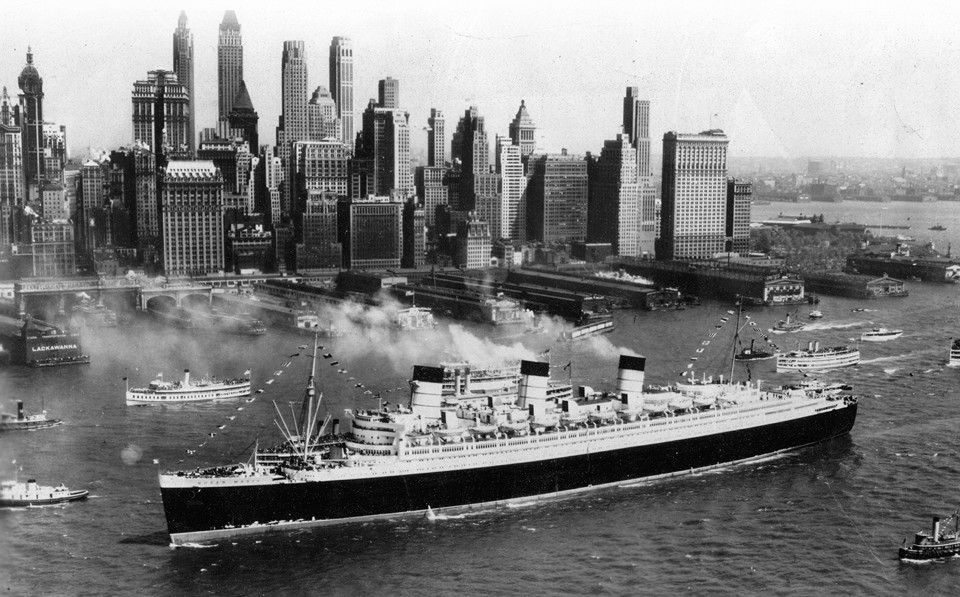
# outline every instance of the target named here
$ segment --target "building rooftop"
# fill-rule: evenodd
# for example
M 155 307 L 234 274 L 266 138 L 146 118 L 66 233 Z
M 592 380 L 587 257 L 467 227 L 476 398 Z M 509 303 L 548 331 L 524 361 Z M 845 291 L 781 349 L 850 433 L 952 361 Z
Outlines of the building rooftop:
M 220 172 L 212 161 L 206 160 L 175 160 L 170 162 L 165 169 L 165 173 L 167 177 L 180 178 L 220 178 Z

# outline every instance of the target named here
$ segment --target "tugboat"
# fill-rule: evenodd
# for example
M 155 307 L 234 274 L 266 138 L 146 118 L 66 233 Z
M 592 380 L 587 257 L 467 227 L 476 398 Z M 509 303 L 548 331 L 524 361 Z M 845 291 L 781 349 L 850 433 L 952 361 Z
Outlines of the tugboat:
M 55 419 L 48 419 L 44 409 L 40 414 L 28 415 L 24 415 L 23 401 L 17 401 L 17 414 L 4 413 L 0 413 L 0 432 L 6 431 L 39 429 L 51 427 L 62 424 L 62 421 Z
M 823 318 L 823 314 L 822 311 L 818 310 L 814 310 L 809 313 L 808 317 L 811 319 L 818 319 Z
M 738 353 L 734 357 L 736 361 L 757 361 L 775 358 L 778 354 L 755 349 L 754 344 L 755 340 L 751 339 L 750 348 L 744 348 Z
M 35 479 L 29 479 L 26 483 L 15 481 L 3 481 L 0 485 L 0 507 L 18 507 L 48 505 L 86 499 L 89 492 L 85 490 L 70 490 L 61 483 L 58 487 L 38 486 Z
M 940 224 L 935 225 L 929 228 L 930 231 L 943 231 L 947 230 L 947 228 Z
M 899 550 L 899 560 L 906 560 L 921 561 L 948 558 L 960 554 L 960 517 L 955 513 L 943 521 L 944 525 L 953 520 L 955 529 L 951 532 L 943 530 L 939 517 L 933 515 L 931 533 L 921 531 L 916 533 L 912 545 L 908 547 L 906 538 Z
M 804 328 L 806 324 L 801 321 L 792 321 L 789 313 L 785 320 L 781 320 L 774 326 L 772 331 L 775 333 L 788 333 L 797 332 Z

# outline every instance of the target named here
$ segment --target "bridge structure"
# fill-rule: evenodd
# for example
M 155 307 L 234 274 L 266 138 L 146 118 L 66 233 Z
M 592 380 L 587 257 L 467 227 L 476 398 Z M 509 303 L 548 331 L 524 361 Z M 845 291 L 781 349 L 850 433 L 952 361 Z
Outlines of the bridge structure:
M 190 296 L 195 302 L 198 298 L 211 304 L 213 288 L 211 284 L 190 280 L 172 280 L 141 278 L 125 278 L 89 277 L 50 280 L 24 279 L 13 283 L 13 303 L 18 316 L 22 317 L 27 313 L 32 301 L 55 299 L 59 301 L 61 311 L 68 296 L 84 293 L 99 302 L 104 296 L 127 293 L 135 296 L 134 304 L 138 310 L 146 310 L 151 301 L 158 300 L 182 306 L 183 300 Z

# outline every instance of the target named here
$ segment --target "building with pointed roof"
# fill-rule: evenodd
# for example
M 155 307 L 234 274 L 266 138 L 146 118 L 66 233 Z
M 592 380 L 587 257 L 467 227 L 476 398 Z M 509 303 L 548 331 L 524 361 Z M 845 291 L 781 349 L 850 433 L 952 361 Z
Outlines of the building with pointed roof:
M 235 11 L 227 9 L 219 27 L 218 50 L 218 110 L 219 121 L 226 121 L 231 111 L 239 90 L 240 84 L 243 79 L 243 51 L 241 29 Z
M 28 47 L 26 55 L 26 63 L 18 79 L 18 85 L 22 92 L 19 96 L 18 118 L 21 131 L 23 147 L 22 154 L 24 165 L 24 181 L 26 193 L 25 201 L 38 200 L 40 184 L 45 176 L 45 168 L 42 138 L 43 112 L 43 81 L 33 63 L 32 49 Z
M 239 88 L 231 110 L 228 115 L 229 129 L 240 132 L 241 137 L 248 142 L 251 153 L 257 153 L 259 148 L 258 127 L 258 115 L 254 108 L 244 80 L 241 80 Z
M 187 17 L 185 11 L 181 11 L 178 21 L 178 25 L 173 36 L 173 71 L 176 75 L 178 80 L 187 90 L 189 104 L 191 109 L 188 121 L 188 149 L 192 152 L 195 148 L 196 138 L 194 72 L 194 51 L 193 36 L 187 25 Z
M 521 100 L 520 106 L 514 119 L 509 126 L 509 136 L 514 145 L 519 145 L 522 158 L 525 162 L 527 157 L 535 150 L 536 146 L 535 136 L 536 126 L 532 120 L 526 108 L 524 100 Z

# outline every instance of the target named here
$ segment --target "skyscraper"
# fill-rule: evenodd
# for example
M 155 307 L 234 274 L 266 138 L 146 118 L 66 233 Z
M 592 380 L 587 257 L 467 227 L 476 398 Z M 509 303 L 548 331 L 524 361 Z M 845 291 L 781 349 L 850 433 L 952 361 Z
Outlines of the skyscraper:
M 650 101 L 639 99 L 637 87 L 627 87 L 623 107 L 623 133 L 628 136 L 632 146 L 636 151 L 638 176 L 640 191 L 640 207 L 638 241 L 641 246 L 641 253 L 653 253 L 656 236 L 656 190 L 653 184 L 650 162 L 651 150 L 649 127 Z
M 338 202 L 338 213 L 339 239 L 343 246 L 344 268 L 360 268 L 383 269 L 400 267 L 403 247 L 402 213 L 404 204 L 401 200 L 388 197 L 371 196 L 364 199 L 356 199 Z
M 342 264 L 342 246 L 338 239 L 337 198 L 335 193 L 312 189 L 307 197 L 305 208 L 301 217 L 302 241 L 296 245 L 296 267 L 298 271 L 321 268 L 339 268 Z
M 750 243 L 750 227 L 752 183 L 734 179 L 728 179 L 727 184 L 725 227 L 726 243 L 725 250 L 744 254 L 749 251 Z
M 568 155 L 565 150 L 559 154 L 535 154 L 529 159 L 528 166 L 530 177 L 527 190 L 528 200 L 528 239 L 547 243 L 581 241 L 585 240 L 587 228 L 588 190 L 587 164 L 583 157 Z
M 8 245 L 18 240 L 14 228 L 14 213 L 23 206 L 24 200 L 22 151 L 23 145 L 20 128 L 14 122 L 13 111 L 7 89 L 3 87 L 0 103 L 0 245 Z
M 452 143 L 452 154 L 454 159 L 459 158 L 462 163 L 462 169 L 460 199 L 461 205 L 458 209 L 472 210 L 475 205 L 476 199 L 484 182 L 482 178 L 490 173 L 489 146 L 484 120 L 476 106 L 471 106 L 459 121 Z
M 23 144 L 22 156 L 24 164 L 24 179 L 25 201 L 39 200 L 40 185 L 44 178 L 44 154 L 42 144 L 43 106 L 43 81 L 33 63 L 32 49 L 28 47 L 26 57 L 26 63 L 18 79 L 18 84 L 22 92 L 19 96 L 18 120 Z
M 332 138 L 342 143 L 342 124 L 337 114 L 336 104 L 326 87 L 319 86 L 314 91 L 308 105 L 309 139 L 315 141 L 319 141 Z
M 440 167 L 444 166 L 446 160 L 445 141 L 445 122 L 443 112 L 437 108 L 432 108 L 428 122 L 427 151 L 428 166 L 433 167 Z M 426 218 L 430 219 L 432 217 L 428 214 Z
M 642 254 L 638 243 L 639 191 L 636 162 L 636 150 L 631 146 L 628 136 L 620 134 L 615 140 L 606 140 L 597 165 L 595 190 L 591 203 L 588 207 L 588 238 L 589 242 L 611 243 L 615 253 L 621 256 L 638 256 Z
M 708 258 L 724 250 L 727 194 L 727 171 L 726 164 L 728 140 L 722 130 L 714 129 L 697 134 L 665 133 L 663 141 L 662 199 L 660 244 L 657 248 L 657 259 L 686 259 Z
M 524 166 L 522 162 L 522 146 L 504 141 L 498 136 L 498 158 L 500 181 L 499 195 L 500 199 L 498 221 L 489 223 L 491 236 L 494 240 L 506 239 L 517 241 L 525 240 L 526 230 L 526 201 L 527 179 L 524 173 Z
M 378 81 L 378 103 L 380 107 L 394 109 L 399 108 L 399 81 L 390 77 Z
M 337 107 L 337 114 L 342 123 L 342 140 L 353 151 L 355 141 L 354 134 L 354 126 L 353 69 L 354 59 L 351 38 L 337 36 L 332 39 L 329 56 L 329 88 Z
M 235 101 L 243 76 L 243 51 L 240 27 L 236 14 L 233 10 L 227 10 L 219 27 L 218 54 L 218 122 L 226 122 Z
M 194 82 L 194 51 L 193 36 L 187 25 L 187 17 L 184 11 L 181 11 L 178 22 L 178 26 L 173 35 L 173 71 L 176 75 L 178 80 L 187 90 L 189 105 L 191 109 L 188 124 L 188 147 L 191 152 L 195 149 L 196 135 L 195 112 L 196 108 Z
M 396 192 L 406 197 L 414 191 L 410 160 L 410 141 L 409 114 L 400 110 L 379 107 L 372 99 L 363 115 L 362 144 L 356 149 L 359 157 L 372 160 L 374 187 L 372 194 L 386 196 Z
M 277 140 L 278 154 L 282 161 L 286 174 L 291 170 L 291 143 L 309 140 L 309 123 L 307 99 L 307 68 L 303 41 L 284 41 L 282 58 L 282 105 L 281 126 L 278 130 Z M 282 184 L 281 212 L 287 216 L 291 216 L 291 205 L 293 197 L 293 183 L 287 174 Z
M 514 145 L 520 146 L 520 154 L 524 161 L 535 150 L 536 146 L 535 133 L 536 127 L 529 115 L 525 106 L 525 101 L 521 100 L 520 106 L 514 119 L 509 126 L 509 135 Z
M 188 146 L 190 109 L 188 92 L 179 82 L 174 73 L 164 70 L 149 71 L 147 80 L 135 81 L 132 95 L 133 109 L 133 139 L 141 142 L 160 157 L 166 155 L 170 149 L 177 151 Z M 164 118 L 154 118 L 158 114 Z
M 251 152 L 255 154 L 259 150 L 258 123 L 259 117 L 254 108 L 244 81 L 241 81 L 237 96 L 228 117 L 229 128 L 233 131 L 239 131 L 243 140 L 247 141 Z
M 170 162 L 164 170 L 161 208 L 162 216 L 164 270 L 167 275 L 200 275 L 214 273 L 224 268 L 224 221 L 223 180 L 218 170 L 211 161 L 175 161 Z

